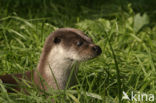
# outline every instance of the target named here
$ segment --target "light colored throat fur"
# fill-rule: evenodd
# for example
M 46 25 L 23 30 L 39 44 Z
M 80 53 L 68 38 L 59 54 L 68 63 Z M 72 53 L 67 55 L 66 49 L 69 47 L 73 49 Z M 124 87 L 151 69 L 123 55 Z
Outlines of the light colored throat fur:
M 46 63 L 44 67 L 44 71 L 46 78 L 46 80 L 45 80 L 49 86 L 50 86 L 55 89 L 58 89 L 55 87 L 57 87 L 56 83 L 57 82 L 59 89 L 65 89 L 67 81 L 72 69 L 72 66 L 74 63 L 75 62 L 67 58 L 68 56 L 67 52 L 63 48 L 59 46 L 55 46 L 50 52 L 47 58 L 47 59 Z M 76 70 L 73 71 L 76 72 L 77 72 L 77 68 Z M 56 81 L 54 80 L 56 79 Z

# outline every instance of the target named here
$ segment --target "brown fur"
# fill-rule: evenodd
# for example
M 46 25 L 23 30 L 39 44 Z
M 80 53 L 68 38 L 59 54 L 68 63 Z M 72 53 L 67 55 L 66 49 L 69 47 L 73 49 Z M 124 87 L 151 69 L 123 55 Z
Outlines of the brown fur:
M 61 39 L 61 40 L 63 39 L 64 40 L 60 42 L 63 42 L 63 47 L 68 50 L 68 48 L 69 50 L 72 46 L 82 57 L 86 55 L 92 56 L 89 58 L 92 58 L 97 56 L 102 53 L 100 47 L 97 46 L 93 44 L 91 39 L 89 37 L 85 36 L 83 32 L 79 30 L 70 28 L 62 28 L 57 30 L 53 33 L 48 36 L 45 42 L 41 56 L 39 61 L 38 66 L 36 70 L 25 72 L 27 73 L 19 74 L 15 74 L 0 76 L 0 78 L 3 82 L 4 83 L 13 84 L 18 85 L 18 82 L 13 78 L 15 77 L 19 79 L 20 80 L 22 78 L 26 79 L 30 81 L 34 80 L 35 84 L 38 85 L 42 90 L 41 83 L 39 75 L 40 75 L 44 78 L 42 79 L 48 79 L 48 78 L 45 73 L 45 66 L 47 62 L 47 59 L 51 50 L 56 44 L 53 43 L 55 37 L 57 37 Z M 73 46 L 75 42 L 79 41 L 78 40 L 84 41 L 84 42 L 83 46 L 78 48 L 79 47 Z M 93 47 L 96 47 L 94 46 L 98 47 L 98 51 L 94 50 Z M 15 89 L 19 90 L 19 87 L 16 86 Z M 53 88 L 56 88 L 56 85 L 52 85 Z

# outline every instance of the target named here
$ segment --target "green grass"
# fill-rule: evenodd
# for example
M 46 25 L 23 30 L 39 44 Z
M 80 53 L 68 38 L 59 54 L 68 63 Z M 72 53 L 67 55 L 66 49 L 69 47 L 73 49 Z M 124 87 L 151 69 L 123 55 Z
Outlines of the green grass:
M 83 31 L 91 37 L 95 43 L 101 47 L 103 52 L 99 57 L 81 64 L 79 70 L 77 78 L 78 84 L 64 91 L 55 91 L 50 89 L 48 92 L 41 91 L 34 86 L 31 86 L 23 80 L 24 86 L 26 88 L 30 95 L 25 94 L 23 91 L 15 93 L 7 93 L 4 85 L 0 82 L 0 103 L 44 103 L 51 102 L 51 98 L 53 98 L 59 103 L 74 103 L 72 102 L 81 103 L 116 103 L 120 102 L 127 103 L 136 103 L 133 101 L 121 100 L 122 96 L 122 91 L 125 91 L 130 96 L 131 91 L 149 94 L 154 94 L 156 97 L 156 24 L 156 19 L 155 6 L 150 6 L 155 4 L 154 0 L 147 2 L 144 0 L 130 2 L 130 0 L 125 2 L 121 0 L 105 2 L 101 0 L 97 1 L 82 0 L 70 1 L 68 2 L 64 0 L 57 1 L 37 0 L 29 1 L 31 0 L 18 0 L 14 1 L 10 0 L 1 0 L 0 4 L 0 73 L 2 75 L 8 73 L 20 73 L 29 70 L 35 69 L 37 65 L 45 39 L 49 34 L 58 28 L 63 27 L 71 27 L 79 29 Z M 43 94 L 39 93 L 43 92 Z

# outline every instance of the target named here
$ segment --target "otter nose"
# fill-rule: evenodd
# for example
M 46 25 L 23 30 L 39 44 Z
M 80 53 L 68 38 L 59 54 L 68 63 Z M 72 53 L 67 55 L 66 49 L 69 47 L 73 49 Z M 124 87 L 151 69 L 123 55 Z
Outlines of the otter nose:
M 95 46 L 92 47 L 92 50 L 96 52 L 98 56 L 99 55 L 100 55 L 102 51 L 100 47 L 95 45 Z

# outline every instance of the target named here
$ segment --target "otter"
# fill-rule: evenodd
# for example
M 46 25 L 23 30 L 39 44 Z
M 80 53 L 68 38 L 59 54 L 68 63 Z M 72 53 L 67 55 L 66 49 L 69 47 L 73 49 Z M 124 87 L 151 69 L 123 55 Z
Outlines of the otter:
M 92 39 L 85 35 L 85 33 L 77 29 L 71 28 L 60 28 L 48 36 L 45 42 L 39 62 L 37 67 L 35 70 L 29 71 L 25 73 L 19 74 L 11 74 L 0 76 L 0 80 L 1 79 L 3 83 L 19 85 L 19 82 L 17 82 L 17 78 L 19 80 L 23 78 L 28 80 L 30 81 L 34 81 L 35 85 L 39 86 L 40 90 L 44 88 L 46 90 L 50 87 L 54 89 L 65 89 L 68 79 L 72 69 L 71 69 L 74 62 L 79 62 L 88 60 L 96 57 L 101 54 L 102 51 L 101 48 L 93 43 Z M 20 90 L 19 86 L 15 86 L 14 89 Z M 41 78 L 43 79 L 45 83 L 41 83 Z M 77 70 L 74 70 L 75 73 L 77 73 Z

